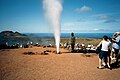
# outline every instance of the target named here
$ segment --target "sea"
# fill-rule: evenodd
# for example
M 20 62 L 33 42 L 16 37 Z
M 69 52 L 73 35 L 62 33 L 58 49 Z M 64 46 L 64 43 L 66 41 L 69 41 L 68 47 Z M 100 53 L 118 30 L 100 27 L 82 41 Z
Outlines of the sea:
M 75 37 L 86 38 L 101 38 L 105 35 L 109 37 L 110 39 L 112 37 L 114 33 L 74 33 Z M 54 37 L 54 34 L 52 33 L 23 33 L 27 35 L 33 34 L 39 37 Z M 71 33 L 61 33 L 61 38 L 68 37 L 72 36 L 71 35 Z
M 27 40 L 13 39 L 8 39 L 4 40 L 6 39 L 2 40 L 0 37 L 1 41 L 0 39 L 0 44 L 6 44 L 7 43 L 9 45 L 14 45 L 15 43 L 19 43 L 19 47 L 21 44 L 27 44 L 28 41 L 33 42 L 33 44 L 39 43 L 41 45 L 55 44 L 55 42 L 53 42 L 54 36 L 54 34 L 52 33 L 23 33 L 21 34 L 25 34 L 31 39 Z M 105 35 L 108 36 L 110 39 L 112 37 L 114 33 L 74 33 L 75 37 L 78 38 L 103 38 L 101 37 Z M 71 34 L 72 33 L 61 33 L 61 36 L 59 37 L 64 38 L 70 38 Z

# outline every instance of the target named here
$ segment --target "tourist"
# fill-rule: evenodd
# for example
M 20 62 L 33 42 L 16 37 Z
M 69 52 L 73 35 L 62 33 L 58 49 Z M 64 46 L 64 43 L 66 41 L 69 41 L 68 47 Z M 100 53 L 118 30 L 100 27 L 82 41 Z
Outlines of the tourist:
M 92 49 L 90 48 L 93 46 L 89 43 L 87 47 L 88 48 Z
M 115 54 L 115 51 L 113 45 L 114 45 L 114 41 L 111 40 L 112 44 L 111 55 L 110 56 L 111 60 L 116 60 L 115 56 L 116 58 Z M 112 38 L 113 39 L 115 39 L 117 37 L 116 34 L 117 33 L 115 33 Z
M 34 47 L 33 46 L 33 42 L 31 40 L 30 44 L 30 48 Z
M 120 48 L 120 32 L 116 32 L 116 36 L 112 39 L 113 43 L 113 47 L 115 52 L 116 60 L 116 64 L 118 64 L 118 55 Z
M 75 38 L 74 33 L 72 31 L 71 36 L 71 47 L 72 51 L 70 52 L 74 52 Z
M 108 47 L 107 59 L 107 64 L 108 68 L 112 69 L 111 68 L 110 66 L 111 62 L 111 58 L 110 58 L 112 47 L 111 48 L 112 44 L 111 39 L 110 37 L 108 40 L 109 43 L 110 41 L 109 49 Z
M 106 66 L 107 65 L 109 69 L 110 68 L 111 70 L 111 68 L 109 64 L 108 62 L 107 64 L 107 59 L 108 51 L 110 45 L 110 41 L 108 41 L 108 37 L 107 36 L 103 36 L 103 40 L 96 46 L 98 47 L 102 45 L 101 50 L 101 52 L 99 54 L 99 67 L 97 67 L 98 69 L 102 69 L 102 62 L 103 58 Z
M 63 46 L 65 48 L 67 48 L 68 44 L 66 41 Z
M 6 42 L 6 46 L 8 46 L 8 42 Z
M 75 46 L 78 51 L 79 48 L 79 43 L 76 43 Z
M 110 58 L 112 59 L 110 60 L 116 60 L 116 57 L 114 48 L 112 46 L 111 54 Z
M 82 43 L 82 47 L 85 47 L 85 45 L 86 44 Z

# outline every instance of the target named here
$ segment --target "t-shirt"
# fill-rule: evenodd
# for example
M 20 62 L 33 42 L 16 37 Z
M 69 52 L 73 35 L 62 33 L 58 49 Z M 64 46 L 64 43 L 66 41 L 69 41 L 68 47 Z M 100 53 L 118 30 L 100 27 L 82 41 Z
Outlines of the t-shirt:
M 120 49 L 120 36 L 118 36 L 115 38 L 117 43 L 113 43 L 113 47 L 116 49 Z
M 102 46 L 101 50 L 104 51 L 108 51 L 108 48 L 111 42 L 103 40 L 102 42 Z
M 71 38 L 71 43 L 74 44 L 75 44 L 75 37 L 73 35 Z

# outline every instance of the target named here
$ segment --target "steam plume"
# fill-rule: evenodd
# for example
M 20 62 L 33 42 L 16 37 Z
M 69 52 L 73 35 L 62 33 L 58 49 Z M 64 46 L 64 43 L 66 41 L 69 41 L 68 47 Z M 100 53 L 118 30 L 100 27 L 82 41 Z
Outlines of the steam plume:
M 43 8 L 45 11 L 45 15 L 50 24 L 53 28 L 55 39 L 55 41 L 57 49 L 57 53 L 59 53 L 59 48 L 60 38 L 61 26 L 60 22 L 61 22 L 60 16 L 61 18 L 62 6 L 62 1 L 60 0 L 43 0 Z

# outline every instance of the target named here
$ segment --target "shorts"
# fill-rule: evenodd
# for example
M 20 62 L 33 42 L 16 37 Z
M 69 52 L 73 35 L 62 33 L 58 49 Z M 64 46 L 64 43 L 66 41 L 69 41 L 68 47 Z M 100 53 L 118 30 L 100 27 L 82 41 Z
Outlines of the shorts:
M 107 59 L 107 56 L 108 52 L 106 51 L 101 51 L 99 54 L 99 58 L 101 59 L 105 58 L 103 59 Z

